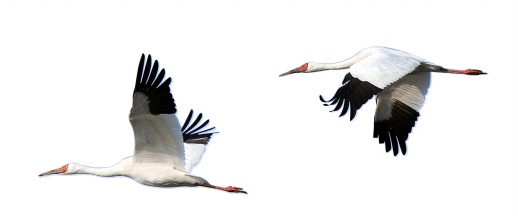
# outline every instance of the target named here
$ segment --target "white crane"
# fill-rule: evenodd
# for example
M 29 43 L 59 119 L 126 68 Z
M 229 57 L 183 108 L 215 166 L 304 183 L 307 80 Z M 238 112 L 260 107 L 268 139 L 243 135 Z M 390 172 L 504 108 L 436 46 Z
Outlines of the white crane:
M 329 70 L 349 69 L 341 85 L 333 97 L 327 101 L 320 97 L 325 106 L 336 105 L 332 111 L 337 111 L 341 109 L 340 117 L 346 114 L 350 107 L 350 121 L 354 118 L 358 109 L 375 95 L 377 105 L 374 120 L 374 138 L 379 138 L 379 144 L 385 143 L 386 152 L 393 151 L 395 157 L 398 153 L 398 146 L 404 156 L 407 152 L 406 141 L 419 115 L 419 110 L 423 105 L 430 82 L 430 72 L 437 72 L 470 75 L 487 74 L 481 71 L 473 69 L 461 70 L 447 69 L 411 54 L 387 47 L 369 47 L 359 52 L 349 59 L 334 63 L 318 63 L 310 62 L 280 75 L 283 76 L 295 73 L 305 73 Z
M 149 55 L 145 64 L 145 54 L 141 55 L 133 97 L 133 105 L 129 117 L 130 122 L 133 128 L 135 140 L 134 156 L 127 157 L 112 167 L 100 168 L 95 168 L 73 163 L 67 164 L 59 168 L 42 173 L 38 176 L 53 174 L 91 174 L 104 177 L 119 176 L 127 176 L 142 184 L 153 186 L 169 187 L 184 186 L 202 186 L 222 190 L 229 192 L 247 193 L 240 188 L 231 186 L 225 187 L 214 186 L 204 179 L 190 174 L 191 170 L 201 159 L 209 140 L 215 132 L 211 131 L 215 128 L 206 128 L 210 120 L 200 123 L 203 114 L 198 115 L 196 119 L 190 124 L 193 114 L 191 110 L 182 128 L 176 116 L 176 106 L 169 87 L 171 80 L 170 76 L 162 83 L 166 72 L 163 68 L 157 76 L 159 65 L 155 60 L 151 69 L 152 57 Z

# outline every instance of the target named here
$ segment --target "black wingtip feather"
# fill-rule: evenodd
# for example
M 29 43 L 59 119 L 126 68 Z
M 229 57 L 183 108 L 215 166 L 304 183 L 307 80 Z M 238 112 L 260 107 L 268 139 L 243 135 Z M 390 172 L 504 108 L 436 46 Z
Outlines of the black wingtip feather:
M 332 110 L 333 112 L 339 110 L 343 104 L 345 102 L 343 100 L 339 100 L 336 105 L 336 107 Z
M 410 107 L 406 105 L 399 101 L 393 103 L 392 113 L 390 118 L 386 120 L 374 122 L 374 130 L 373 137 L 378 138 L 380 144 L 385 143 L 385 148 L 388 153 L 392 148 L 395 157 L 401 148 L 401 154 L 406 155 L 407 149 L 406 141 L 419 116 L 419 113 Z
M 406 139 L 404 140 L 399 142 L 402 154 L 405 155 L 406 155 L 406 149 L 407 151 L 406 146 Z
M 206 120 L 206 121 L 199 126 L 199 127 L 191 131 L 193 133 L 194 133 L 203 128 L 207 125 L 209 124 L 210 120 Z
M 340 113 L 340 117 L 344 116 L 347 112 L 349 108 L 349 101 L 345 100 L 344 103 L 344 105 L 342 109 L 342 112 Z
M 157 77 L 158 67 L 159 65 L 157 60 L 155 60 L 153 64 L 152 71 L 151 69 L 150 75 L 145 85 L 145 89 L 147 89 L 151 88 L 151 86 L 156 79 Z
M 321 102 L 326 102 L 321 94 L 320 96 L 319 94 L 319 98 Z M 324 105 L 325 105 L 325 104 L 324 103 Z
M 350 121 L 355 117 L 357 110 L 371 98 L 382 90 L 380 89 L 370 83 L 366 81 L 362 81 L 354 77 L 349 73 L 345 75 L 342 85 L 336 92 L 333 97 L 329 100 L 325 100 L 321 94 L 319 97 L 320 101 L 324 102 L 324 106 L 336 105 L 331 112 L 337 111 L 341 109 L 343 110 L 340 113 L 339 117 L 341 117 L 347 113 L 348 109 L 350 109 Z
M 188 115 L 188 116 L 185 121 L 183 125 L 181 130 L 182 130 L 183 133 L 189 124 L 193 114 L 193 110 L 191 109 Z
M 162 81 L 165 76 L 165 69 L 162 69 L 159 74 L 158 77 L 157 76 L 154 82 L 150 87 L 156 88 L 157 87 L 158 87 L 160 82 L 162 82 Z
M 215 127 L 210 127 L 212 128 L 209 128 L 199 132 L 197 133 L 204 133 L 215 129 Z M 212 132 L 215 133 L 220 133 L 218 132 Z
M 141 93 L 147 96 L 149 101 L 148 107 L 151 114 L 155 115 L 162 114 L 172 114 L 176 113 L 176 106 L 170 90 L 169 86 L 171 82 L 171 77 L 167 78 L 163 83 L 162 81 L 165 75 L 165 70 L 163 70 L 157 75 L 159 64 L 158 66 L 158 61 L 154 61 L 153 69 L 151 72 L 151 62 L 152 60 L 151 55 L 148 55 L 148 59 L 146 61 L 144 56 L 146 55 L 142 54 L 139 64 L 134 92 L 135 93 Z
M 198 116 L 193 123 L 189 126 L 190 120 L 192 119 L 193 111 L 194 110 L 191 110 L 188 116 L 183 125 L 182 130 L 183 139 L 185 143 L 187 143 L 208 144 L 208 142 L 212 136 L 219 132 L 209 132 L 214 129 L 216 127 L 212 127 L 207 129 L 204 128 L 209 124 L 209 120 L 206 120 L 204 123 L 200 124 L 199 123 L 201 120 L 202 116 L 201 112 Z M 204 130 L 200 131 L 198 130 L 204 129 L 206 130 Z M 184 128 L 189 127 L 186 129 Z
M 390 139 L 392 144 L 392 148 L 394 156 L 397 156 L 399 151 L 398 141 L 396 136 L 394 132 L 392 132 L 394 131 L 390 132 Z
M 140 59 L 138 68 L 136 81 L 135 85 L 135 89 L 137 89 L 140 85 L 141 80 L 142 76 L 144 63 L 145 59 L 145 55 L 143 54 L 142 53 L 141 59 Z
M 203 113 L 200 113 L 192 124 L 189 128 L 187 128 L 185 132 L 188 133 L 190 133 L 193 128 L 199 123 L 203 115 L 201 114 Z
M 144 69 L 142 81 L 140 83 L 139 89 L 144 89 L 147 82 L 149 78 L 149 75 L 151 67 L 151 59 L 152 61 L 151 55 L 148 55 Z

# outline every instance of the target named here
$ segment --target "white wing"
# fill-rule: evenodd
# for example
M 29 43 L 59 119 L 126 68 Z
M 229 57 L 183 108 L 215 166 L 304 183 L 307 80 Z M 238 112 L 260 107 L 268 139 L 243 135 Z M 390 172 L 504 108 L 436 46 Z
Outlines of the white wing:
M 187 144 L 187 143 L 183 146 L 185 146 L 186 158 L 186 171 L 191 174 L 192 169 L 200 162 L 202 157 L 204 154 L 206 149 L 206 145 L 204 144 Z
M 378 93 L 376 98 L 377 106 L 374 121 L 374 138 L 379 138 L 379 143 L 385 143 L 386 151 L 393 150 L 394 155 L 398 155 L 398 148 L 402 150 L 403 156 L 406 152 L 406 142 L 407 138 L 419 116 L 419 111 L 423 104 L 430 84 L 430 72 L 414 72 L 405 76 Z
M 379 47 L 371 47 L 359 52 L 356 56 L 365 58 L 361 59 L 349 68 L 352 76 L 362 81 L 368 82 L 380 89 L 383 89 L 387 86 L 415 70 L 422 63 L 426 62 L 426 60 L 405 52 L 389 48 Z
M 350 121 L 355 117 L 357 110 L 371 98 L 380 92 L 386 90 L 388 86 L 394 83 L 412 72 L 422 72 L 438 67 L 418 57 L 405 52 L 389 48 L 381 47 L 371 47 L 361 51 L 350 59 L 356 62 L 349 68 L 350 72 L 344 78 L 342 85 L 331 99 L 326 101 L 321 95 L 320 100 L 326 104 L 323 105 L 336 105 L 332 111 L 337 111 L 341 109 L 340 117 L 346 114 L 350 106 Z
M 182 134 L 179 122 L 175 114 L 176 110 L 175 104 L 169 86 L 172 78 L 168 78 L 162 83 L 166 71 L 163 68 L 158 75 L 158 62 L 155 61 L 151 70 L 151 58 L 150 54 L 144 66 L 145 57 L 143 53 L 140 61 L 133 98 L 133 106 L 130 115 L 130 121 L 133 128 L 135 139 L 135 147 L 133 160 L 138 163 L 167 163 L 172 165 L 176 169 L 185 172 L 185 155 Z
M 217 133 L 212 131 L 216 127 L 208 128 L 205 127 L 209 124 L 209 119 L 200 124 L 202 114 L 200 113 L 197 117 L 192 123 L 190 122 L 192 118 L 193 114 L 193 110 L 191 110 L 187 118 L 182 127 L 183 140 L 185 144 L 185 157 L 186 169 L 189 174 L 195 166 L 199 163 L 212 136 Z

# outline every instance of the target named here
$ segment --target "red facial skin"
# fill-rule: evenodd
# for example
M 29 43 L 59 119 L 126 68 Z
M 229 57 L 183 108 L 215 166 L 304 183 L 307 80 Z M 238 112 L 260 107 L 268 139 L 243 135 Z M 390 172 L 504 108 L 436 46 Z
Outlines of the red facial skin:
M 308 63 L 303 64 L 300 68 L 300 72 L 306 72 L 308 67 Z
M 66 172 L 68 168 L 68 164 L 65 165 L 60 168 L 61 169 L 61 173 L 65 173 Z

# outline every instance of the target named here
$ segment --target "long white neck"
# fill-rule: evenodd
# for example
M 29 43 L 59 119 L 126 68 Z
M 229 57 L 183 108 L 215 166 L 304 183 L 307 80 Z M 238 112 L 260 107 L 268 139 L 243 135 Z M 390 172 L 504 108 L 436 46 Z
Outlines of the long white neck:
M 68 173 L 73 174 L 90 174 L 105 177 L 118 176 L 122 175 L 124 176 L 128 175 L 127 172 L 127 167 L 130 166 L 131 161 L 130 157 L 124 159 L 120 162 L 113 166 L 109 167 L 91 167 L 78 164 L 74 164 L 72 170 Z M 70 164 L 69 167 L 70 169 Z
M 82 166 L 82 165 L 73 173 L 78 174 L 91 174 L 99 176 L 108 177 L 115 176 L 124 175 L 123 170 L 120 169 L 119 170 L 117 165 L 110 167 L 104 167 L 98 168 L 94 167 Z
M 343 61 L 332 63 L 313 63 L 315 62 L 310 63 L 309 67 L 308 68 L 308 72 L 312 72 L 330 70 L 337 70 L 350 68 L 351 66 L 361 60 L 359 56 L 355 56 Z
M 348 59 L 339 62 L 331 63 L 309 63 L 307 72 L 311 72 L 329 70 L 337 70 L 350 68 L 351 66 L 368 57 L 369 56 L 374 52 L 375 52 L 379 50 L 379 48 L 374 47 L 372 48 L 367 48 L 359 52 L 353 56 Z

